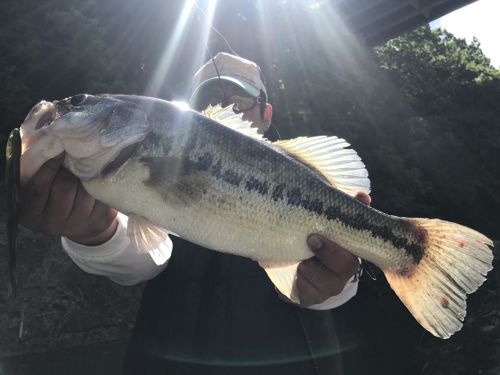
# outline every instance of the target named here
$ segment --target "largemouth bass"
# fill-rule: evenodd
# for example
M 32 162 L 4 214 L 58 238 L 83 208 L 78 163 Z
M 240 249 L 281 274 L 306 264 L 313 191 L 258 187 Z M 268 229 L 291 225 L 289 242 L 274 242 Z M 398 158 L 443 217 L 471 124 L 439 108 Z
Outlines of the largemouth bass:
M 420 324 L 435 336 L 447 338 L 461 328 L 466 312 L 466 295 L 475 291 L 483 282 L 492 265 L 492 241 L 478 232 L 457 224 L 436 219 L 404 218 L 385 214 L 352 198 L 359 191 L 369 192 L 368 174 L 358 155 L 345 140 L 335 137 L 305 137 L 272 143 L 263 139 L 246 123 L 228 109 L 212 108 L 204 115 L 162 100 L 138 96 L 82 94 L 58 101 L 37 103 L 21 126 L 22 143 L 21 182 L 29 179 L 44 162 L 64 152 L 64 166 L 80 179 L 85 189 L 97 199 L 129 215 L 128 233 L 141 249 L 149 252 L 158 264 L 166 260 L 161 245 L 169 232 L 213 250 L 245 256 L 259 262 L 280 291 L 294 301 L 298 299 L 294 285 L 298 263 L 313 256 L 305 242 L 309 234 L 318 233 L 333 240 L 357 256 L 373 263 L 383 271 L 392 288 Z

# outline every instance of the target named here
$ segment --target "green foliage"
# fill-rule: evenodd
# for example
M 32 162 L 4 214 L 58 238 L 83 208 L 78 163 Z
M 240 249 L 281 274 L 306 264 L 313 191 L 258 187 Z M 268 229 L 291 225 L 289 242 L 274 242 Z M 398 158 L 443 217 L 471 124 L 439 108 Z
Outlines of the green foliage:
M 124 74 L 124 65 L 118 60 L 113 58 L 115 54 L 113 45 L 105 39 L 104 28 L 92 14 L 92 9 L 98 6 L 98 2 L 90 1 L 81 3 L 56 0 L 37 2 L 24 0 L 15 2 L 0 2 L 0 10 L 2 26 L 0 30 L 0 50 L 2 54 L 0 61 L 0 79 L 2 83 L 0 99 L 2 114 L 0 121 L 0 133 L 6 134 L 10 129 L 18 125 L 33 104 L 42 99 L 55 99 L 71 95 L 77 92 L 127 91 L 128 82 Z
M 376 49 L 381 66 L 404 93 L 404 98 L 412 107 L 414 115 L 404 122 L 406 126 L 391 139 L 409 165 L 418 170 L 420 177 L 425 179 L 432 188 L 427 191 L 419 189 L 414 192 L 424 198 L 424 208 L 437 216 L 454 220 L 484 231 L 495 238 L 500 236 L 497 214 L 491 208 L 500 205 L 500 198 L 496 192 L 500 185 L 500 164 L 495 156 L 500 150 L 500 130 L 497 125 L 500 112 L 500 71 L 492 67 L 488 58 L 484 57 L 477 39 L 469 44 L 445 31 L 424 27 L 395 39 Z
M 457 38 L 448 32 L 440 29 L 432 30 L 428 27 L 423 27 L 402 37 L 397 38 L 376 49 L 377 55 L 380 61 L 382 69 L 387 70 L 396 83 L 408 96 L 421 113 L 448 113 L 470 101 L 471 90 L 480 93 L 478 89 L 487 88 L 489 84 L 497 82 L 500 77 L 500 72 L 490 65 L 490 61 L 481 51 L 479 41 L 475 39 L 471 44 L 467 44 L 465 40 Z

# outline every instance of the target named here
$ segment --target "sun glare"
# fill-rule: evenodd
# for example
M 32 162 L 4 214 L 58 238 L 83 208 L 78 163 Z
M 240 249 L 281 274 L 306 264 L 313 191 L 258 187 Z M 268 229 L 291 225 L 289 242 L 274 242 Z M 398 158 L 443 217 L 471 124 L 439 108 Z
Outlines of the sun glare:
M 352 31 L 350 26 L 338 12 L 337 8 L 328 1 L 321 0 L 298 2 L 288 2 L 274 3 L 272 9 L 267 1 L 262 0 L 256 3 L 259 15 L 260 29 L 264 30 L 263 39 L 269 41 L 261 46 L 261 53 L 265 55 L 268 61 L 274 62 L 272 47 L 283 39 L 278 36 L 282 34 L 290 36 L 286 41 L 293 56 L 298 62 L 298 67 L 304 71 L 303 77 L 307 77 L 309 69 L 319 61 L 324 61 L 331 66 L 331 70 L 327 73 L 337 77 L 358 77 L 361 81 L 376 65 L 372 56 L 364 43 Z M 305 37 L 314 38 L 314 44 L 322 47 L 312 52 L 308 47 Z M 284 98 L 284 111 L 289 111 L 288 104 Z M 279 24 L 282 28 L 278 33 L 274 24 Z M 274 22 L 276 17 L 280 17 L 280 22 Z M 279 71 L 279 67 L 270 67 Z M 302 33 L 305 29 L 307 34 Z
M 192 62 L 193 66 L 199 66 L 205 54 L 209 31 L 212 23 L 212 19 L 216 8 L 217 0 L 208 0 L 206 11 L 202 9 L 196 0 L 187 0 L 185 4 L 172 34 L 164 48 L 164 51 L 146 88 L 145 95 L 156 97 L 160 94 L 163 85 L 167 78 L 172 63 L 177 51 L 181 48 L 190 26 L 193 21 L 197 9 L 203 13 L 204 24 L 198 46 L 195 50 L 199 51 L 197 55 L 193 57 Z
M 170 102 L 178 108 L 183 111 L 186 111 L 191 109 L 188 103 L 184 101 L 174 101 L 176 100 Z

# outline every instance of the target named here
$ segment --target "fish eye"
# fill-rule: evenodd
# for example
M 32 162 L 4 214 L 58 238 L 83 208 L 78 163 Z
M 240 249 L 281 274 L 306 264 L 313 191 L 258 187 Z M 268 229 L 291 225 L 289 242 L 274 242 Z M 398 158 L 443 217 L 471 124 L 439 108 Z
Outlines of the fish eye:
M 71 105 L 76 106 L 83 104 L 87 98 L 87 94 L 78 94 L 76 95 L 71 97 L 70 102 Z

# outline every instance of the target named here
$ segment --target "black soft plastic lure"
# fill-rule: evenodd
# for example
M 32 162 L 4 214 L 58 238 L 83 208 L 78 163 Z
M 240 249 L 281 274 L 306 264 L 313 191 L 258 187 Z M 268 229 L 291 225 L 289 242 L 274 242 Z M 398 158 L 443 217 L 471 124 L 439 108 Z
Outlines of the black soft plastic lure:
M 9 136 L 6 148 L 6 169 L 5 176 L 6 198 L 7 228 L 7 242 L 9 257 L 9 295 L 15 298 L 17 294 L 16 259 L 16 251 L 18 220 L 18 200 L 20 181 L 20 168 L 21 146 L 21 139 L 19 129 L 12 130 Z

